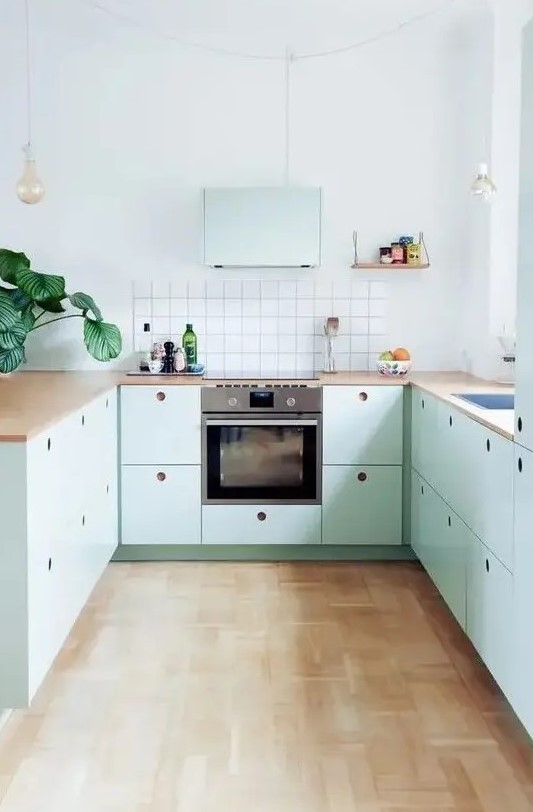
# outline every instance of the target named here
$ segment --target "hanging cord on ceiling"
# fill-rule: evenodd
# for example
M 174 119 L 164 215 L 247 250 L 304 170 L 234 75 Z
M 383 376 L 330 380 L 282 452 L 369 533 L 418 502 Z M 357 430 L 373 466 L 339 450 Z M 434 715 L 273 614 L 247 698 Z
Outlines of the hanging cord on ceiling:
M 32 139 L 32 100 L 31 77 L 31 64 L 30 41 L 30 21 L 29 0 L 25 0 L 24 8 L 25 12 L 25 36 L 26 78 L 27 132 L 27 149 L 31 149 Z
M 160 38 L 177 43 L 185 47 L 201 50 L 214 54 L 250 60 L 267 61 L 279 61 L 286 60 L 286 55 L 256 54 L 206 45 L 163 32 L 143 23 L 128 15 L 121 12 L 112 10 L 99 0 L 79 0 L 83 4 L 116 20 Z M 375 43 L 383 39 L 391 37 L 414 25 L 422 22 L 445 11 L 452 6 L 457 4 L 461 0 L 446 0 L 436 8 L 411 17 L 399 24 L 372 36 L 335 49 L 297 54 L 292 54 L 291 61 L 322 58 L 346 53 Z
M 291 64 L 294 58 L 288 46 L 285 57 L 285 170 L 284 177 L 286 186 L 290 184 L 290 158 L 291 136 Z

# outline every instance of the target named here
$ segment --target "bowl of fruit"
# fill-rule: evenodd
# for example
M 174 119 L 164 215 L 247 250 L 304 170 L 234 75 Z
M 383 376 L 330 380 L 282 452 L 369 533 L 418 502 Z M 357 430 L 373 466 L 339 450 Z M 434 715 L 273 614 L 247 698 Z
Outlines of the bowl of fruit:
M 411 368 L 411 357 L 409 352 L 404 348 L 398 348 L 381 353 L 377 362 L 377 370 L 379 374 L 391 377 L 403 377 L 408 374 Z

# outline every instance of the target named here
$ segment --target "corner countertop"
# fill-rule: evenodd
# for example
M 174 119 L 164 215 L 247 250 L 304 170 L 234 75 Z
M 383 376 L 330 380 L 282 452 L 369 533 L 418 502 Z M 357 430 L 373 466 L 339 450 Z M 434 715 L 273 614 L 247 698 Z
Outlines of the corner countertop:
M 106 392 L 123 385 L 134 386 L 215 385 L 219 383 L 242 383 L 242 381 L 204 379 L 193 376 L 173 377 L 157 376 L 128 376 L 121 372 L 26 372 L 22 371 L 9 376 L 0 376 L 0 441 L 23 442 L 38 434 Z M 508 439 L 513 439 L 514 412 L 497 412 L 480 409 L 452 397 L 455 392 L 512 392 L 513 388 L 499 385 L 459 372 L 414 373 L 401 379 L 383 377 L 376 372 L 341 372 L 334 374 L 321 373 L 315 381 L 300 381 L 294 377 L 294 382 L 320 386 L 396 386 L 400 385 L 417 387 L 443 400 Z
M 514 385 L 499 384 L 485 380 L 463 373 L 427 373 L 414 373 L 409 380 L 412 386 L 427 392 L 452 406 L 491 430 L 510 440 L 514 440 L 514 410 L 489 410 L 477 407 L 453 396 L 457 394 L 494 394 L 499 393 L 514 394 Z
M 21 371 L 8 376 L 0 375 L 0 442 L 23 442 L 47 429 L 92 401 L 100 395 L 113 390 L 122 378 L 120 374 L 105 372 L 62 372 L 58 371 L 28 372 Z

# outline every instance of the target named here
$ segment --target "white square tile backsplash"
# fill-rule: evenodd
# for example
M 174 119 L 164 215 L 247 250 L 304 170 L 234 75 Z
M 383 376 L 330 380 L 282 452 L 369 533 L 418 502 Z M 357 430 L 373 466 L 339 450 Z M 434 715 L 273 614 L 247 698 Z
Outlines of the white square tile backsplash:
M 133 311 L 134 344 L 138 348 L 142 346 L 141 335 L 145 341 L 144 324 L 150 323 L 152 341 L 169 339 L 179 344 L 187 322 L 192 322 L 198 337 L 200 361 L 215 373 L 261 372 L 266 373 L 290 373 L 320 370 L 323 365 L 323 325 L 327 316 L 336 316 L 340 319 L 339 335 L 336 340 L 335 353 L 338 369 L 356 371 L 373 368 L 377 355 L 383 348 L 384 338 L 387 334 L 387 282 L 307 280 L 178 280 L 174 282 L 133 282 Z

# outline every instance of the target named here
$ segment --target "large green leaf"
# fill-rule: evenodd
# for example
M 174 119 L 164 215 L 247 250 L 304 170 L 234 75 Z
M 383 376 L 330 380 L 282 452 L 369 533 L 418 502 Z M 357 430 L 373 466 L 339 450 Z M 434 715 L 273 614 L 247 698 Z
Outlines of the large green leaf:
M 120 331 L 117 326 L 112 324 L 86 317 L 84 321 L 84 339 L 87 350 L 91 356 L 100 361 L 108 361 L 119 356 L 122 349 L 122 339 Z
M 0 295 L 0 331 L 4 331 L 8 330 L 19 322 L 19 313 L 8 296 Z
M 27 335 L 27 331 L 23 323 L 21 321 L 6 331 L 0 331 L 0 350 L 11 350 L 23 346 Z
M 73 306 L 83 311 L 84 315 L 89 311 L 91 311 L 97 321 L 102 321 L 103 319 L 102 313 L 91 296 L 82 292 L 77 292 L 68 297 Z
M 17 274 L 16 279 L 16 283 L 21 290 L 37 302 L 45 301 L 51 299 L 62 299 L 65 295 L 65 278 L 60 276 L 40 273 L 27 269 L 21 269 Z
M 25 356 L 24 347 L 16 347 L 18 348 L 7 350 L 0 350 L 0 373 L 6 374 L 11 372 L 18 368 L 25 360 Z
M 18 253 L 7 249 L 0 249 L 0 278 L 11 284 L 17 284 L 16 279 L 18 273 L 22 270 L 30 268 L 30 261 L 26 255 L 22 252 Z
M 38 306 L 47 312 L 56 314 L 65 312 L 65 308 L 64 308 L 60 299 L 52 298 L 54 299 L 46 299 L 38 301 Z
M 36 317 L 33 311 L 33 304 L 31 304 L 23 310 L 20 317 L 23 324 L 27 332 L 31 331 L 36 321 Z

